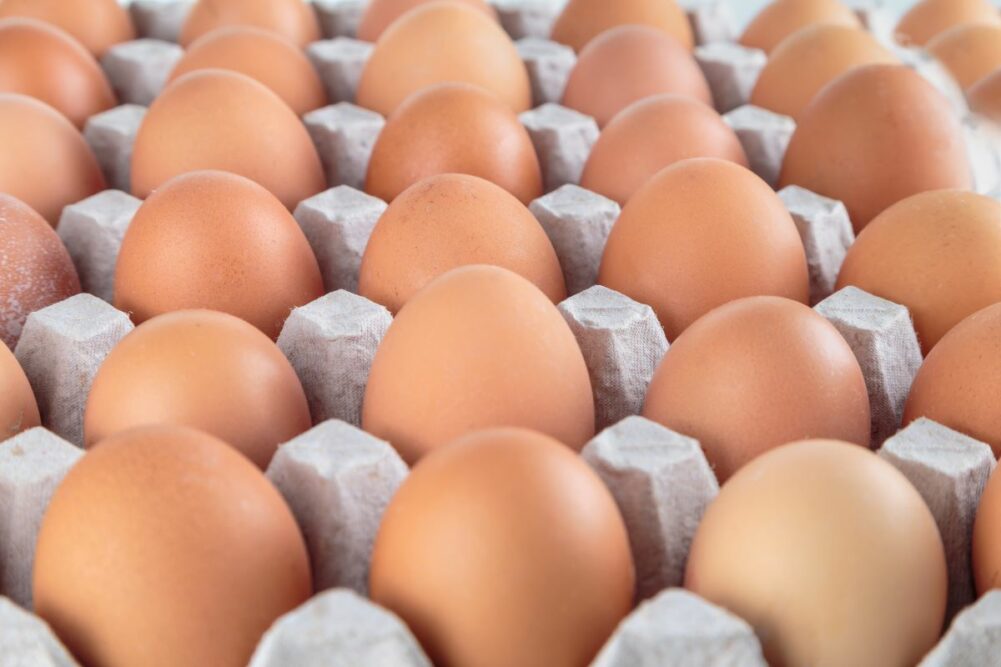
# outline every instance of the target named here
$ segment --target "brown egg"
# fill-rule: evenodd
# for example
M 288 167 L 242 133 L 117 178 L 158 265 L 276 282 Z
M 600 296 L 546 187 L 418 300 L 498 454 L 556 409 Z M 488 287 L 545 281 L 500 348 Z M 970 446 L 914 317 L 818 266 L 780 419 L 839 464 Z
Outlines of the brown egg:
M 964 191 L 945 190 L 923 193 L 906 199 L 889 208 L 866 227 L 850 249 L 840 272 L 837 289 L 851 285 L 908 307 L 913 320 L 925 354 L 953 327 L 968 316 L 987 306 L 1001 301 L 1001 203 L 991 198 Z
M 326 105 L 326 95 L 316 70 L 302 51 L 293 43 L 277 34 L 258 28 L 237 26 L 215 30 L 196 40 L 188 49 L 171 73 L 169 81 L 173 81 L 189 72 L 206 69 L 222 69 L 242 73 L 265 85 L 285 101 L 298 116 Z
M 972 536 L 972 568 L 978 594 L 983 595 L 993 589 L 1001 588 L 1001 474 L 995 469 L 988 482 L 980 499 Z
M 862 27 L 854 11 L 838 0 L 774 0 L 758 13 L 745 30 L 739 41 L 744 46 L 760 49 L 768 53 L 778 46 L 783 40 L 803 28 L 818 24 L 830 24 L 856 28 Z
M 40 214 L 53 226 L 57 225 L 64 206 L 77 202 L 105 189 L 105 181 L 95 157 L 82 135 L 64 116 L 40 101 L 23 95 L 0 93 L 0 191 L 22 201 Z
M 361 40 L 371 42 L 377 41 L 388 27 L 400 17 L 412 9 L 427 3 L 430 0 L 369 0 L 361 17 L 356 36 Z M 469 6 L 496 20 L 497 16 L 496 11 L 484 0 L 453 0 Z
M 440 276 L 414 296 L 395 318 L 375 355 L 364 398 L 362 421 L 363 429 L 390 442 L 408 463 L 415 462 L 432 449 L 466 433 L 485 428 L 508 426 L 531 428 L 551 436 L 579 451 L 594 434 L 594 405 L 589 375 L 575 338 L 553 303 L 529 281 L 501 267 L 479 265 L 459 268 Z
M 131 178 L 133 195 L 143 198 L 175 176 L 192 171 L 210 169 L 229 171 L 250 178 L 269 190 L 290 210 L 303 200 L 325 189 L 326 183 L 320 159 L 305 127 L 293 111 L 271 90 L 246 75 L 220 70 L 205 70 L 190 73 L 174 81 L 151 106 L 138 131 L 133 149 Z
M 750 623 L 761 641 L 767 661 L 774 667 L 880 667 L 916 665 L 939 639 L 945 614 L 948 583 L 944 549 L 934 518 L 917 491 L 900 472 L 872 452 L 839 441 L 813 440 L 782 446 L 751 463 L 728 482 L 708 508 L 694 538 L 686 572 L 686 587 Z
M 20 336 L 24 321 L 30 313 L 79 293 L 81 288 L 75 267 L 63 243 L 47 222 L 27 205 L 8 195 L 0 194 L 0 298 L 0 341 L 13 349 Z
M 635 576 L 626 529 L 615 502 L 602 482 L 580 457 L 551 438 L 523 429 L 496 429 L 471 434 L 433 452 L 414 469 L 387 507 L 374 547 L 370 583 L 372 599 L 402 617 L 436 664 L 469 667 L 580 667 L 588 664 L 632 606 Z
M 988 0 L 924 0 L 915 5 L 901 19 L 896 28 L 896 37 L 900 44 L 922 46 L 940 34 L 953 27 L 964 24 L 978 23 L 983 24 L 1001 25 L 1001 18 L 996 7 Z
M 114 434 L 144 425 L 169 424 L 194 428 L 217 437 L 235 447 L 259 467 L 265 470 L 278 446 L 309 429 L 312 425 L 305 393 L 293 368 L 274 342 L 251 325 L 233 316 L 209 310 L 191 310 L 162 314 L 142 324 L 115 346 L 97 372 L 88 398 L 84 422 L 85 444 L 88 448 Z
M 624 25 L 643 25 L 655 28 L 672 37 L 686 49 L 691 50 L 695 43 L 690 23 L 685 12 L 675 0 L 616 0 L 612 2 L 605 0 L 569 0 L 552 28 L 552 40 L 571 46 L 576 51 L 580 51 L 595 37 L 609 29 Z
M 610 198 L 624 205 L 638 189 L 660 170 L 682 160 L 698 157 L 714 157 L 731 161 L 746 167 L 748 163 L 742 146 L 735 133 L 712 108 L 695 100 L 669 94 L 647 98 L 632 104 L 616 115 L 604 129 L 591 150 L 581 178 L 581 186 Z
M 315 13 L 311 4 L 302 0 L 199 0 L 190 11 L 181 31 L 179 39 L 181 45 L 186 47 L 202 36 L 221 27 L 232 26 L 251 26 L 265 29 L 281 35 L 300 46 L 304 46 L 321 38 L 319 26 Z
M 34 561 L 34 608 L 81 663 L 95 667 L 176 667 L 180 665 L 211 665 L 215 667 L 244 667 L 262 635 L 278 617 L 303 603 L 311 593 L 310 565 L 303 539 L 283 498 L 258 469 L 225 443 L 199 431 L 174 426 L 153 426 L 115 435 L 90 451 L 72 468 L 55 492 L 41 525 Z
M 78 127 L 82 128 L 88 117 L 117 105 L 114 93 L 99 65 L 85 48 L 66 33 L 50 24 L 32 19 L 11 18 L 0 20 L 0 92 L 25 94 L 47 103 L 64 115 Z
M 422 180 L 397 197 L 378 221 L 367 244 L 360 269 L 359 294 L 385 306 L 394 314 L 417 292 L 438 276 L 454 268 L 472 264 L 489 264 L 504 267 L 531 281 L 555 304 L 567 297 L 563 272 L 550 240 L 530 211 L 512 195 L 490 182 L 477 177 L 457 174 L 444 174 Z
M 412 185 L 430 176 L 446 173 L 463 173 L 481 177 L 505 189 L 526 205 L 543 194 L 541 170 L 532 140 L 516 114 L 485 91 L 466 84 L 441 84 L 416 93 L 394 112 L 378 136 L 369 161 L 365 187 L 367 192 L 390 202 Z
M 921 417 L 926 417 L 989 444 L 997 457 L 1001 455 L 1001 413 L 996 408 L 997 398 L 1001 393 L 1001 304 L 994 304 L 968 317 L 949 331 L 928 354 L 913 383 L 905 408 L 903 419 L 904 426 Z
M 607 241 L 597 282 L 654 308 L 671 341 L 691 323 L 715 307 L 741 297 L 757 295 L 785 296 L 805 303 L 808 299 L 809 283 L 804 248 L 797 229 L 783 203 L 765 182 L 744 167 L 722 160 L 707 158 L 682 161 L 665 169 L 648 181 L 629 201 L 614 226 Z
M 114 306 L 129 313 L 137 325 L 158 314 L 179 310 L 203 308 L 225 312 L 243 318 L 275 339 L 291 310 L 324 295 L 321 275 L 314 254 L 296 221 L 274 196 L 248 179 L 224 172 L 195 172 L 172 179 L 155 191 L 141 206 L 125 234 L 116 265 L 114 288 Z
M 993 72 L 1001 68 L 1001 22 L 994 24 L 967 24 L 955 27 L 942 33 L 928 43 L 927 48 L 932 55 L 944 64 L 963 89 L 968 89 Z
M 862 29 L 833 24 L 820 24 L 803 29 L 786 38 L 771 52 L 767 64 L 758 79 L 751 97 L 751 104 L 782 114 L 797 118 L 818 93 L 828 84 L 855 67 L 879 63 L 898 63 L 897 58 L 877 41 L 870 33 Z
M 0 18 L 15 17 L 33 18 L 54 25 L 68 33 L 80 42 L 97 57 L 102 56 L 111 46 L 135 39 L 136 35 L 128 12 L 118 0 L 3 0 L 0 4 Z
M 39 426 L 41 422 L 37 405 L 30 383 L 11 350 L 4 345 L 0 345 L 0 441 L 10 438 L 27 429 Z
M 570 74 L 562 100 L 563 105 L 594 117 L 600 126 L 604 126 L 618 113 L 636 101 L 659 94 L 668 93 L 691 98 L 711 106 L 713 101 L 710 90 L 702 71 L 690 53 L 673 39 L 654 28 L 630 25 L 611 29 L 593 40 L 580 52 L 576 65 Z
M 968 99 L 972 110 L 978 113 L 988 117 L 1001 125 L 1001 68 L 984 78 L 977 84 L 970 88 L 968 92 Z
M 826 87 L 802 113 L 786 154 L 780 178 L 780 188 L 795 184 L 845 203 L 857 233 L 871 220 L 894 203 L 920 192 L 941 189 L 971 189 L 972 179 L 962 129 L 947 100 L 920 75 L 910 68 L 900 65 L 869 65 L 851 70 Z
M 362 73 L 356 96 L 359 105 L 388 116 L 414 93 L 435 84 L 446 82 L 458 82 L 476 85 L 491 93 L 515 112 L 529 110 L 532 100 L 530 82 L 527 71 L 512 41 L 493 19 L 466 4 L 452 1 L 426 2 L 402 17 L 382 34 Z

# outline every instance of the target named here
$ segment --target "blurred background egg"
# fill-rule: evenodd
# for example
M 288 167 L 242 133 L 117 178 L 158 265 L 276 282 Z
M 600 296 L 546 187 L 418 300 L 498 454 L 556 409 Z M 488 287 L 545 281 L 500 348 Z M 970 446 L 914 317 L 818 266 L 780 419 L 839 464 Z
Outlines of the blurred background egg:
M 13 349 L 20 336 L 24 321 L 30 313 L 79 293 L 81 288 L 76 270 L 64 245 L 53 229 L 39 214 L 15 198 L 0 193 L 0 341 Z
M 407 462 L 411 464 L 436 447 L 469 432 L 485 428 L 511 426 L 535 429 L 579 450 L 594 435 L 595 423 L 593 397 L 587 367 L 573 334 L 552 302 L 529 281 L 501 267 L 478 265 L 454 269 L 436 279 L 409 300 L 394 319 L 373 360 L 363 403 L 362 425 L 365 430 L 390 442 Z
M 728 303 L 699 319 L 674 341 L 655 373 L 646 397 L 642 415 L 678 432 L 698 439 L 719 479 L 724 482 L 745 464 L 767 451 L 788 442 L 807 437 L 835 438 L 865 446 L 870 442 L 870 414 L 867 390 L 862 372 L 852 350 L 834 326 L 806 305 L 778 297 L 753 297 Z
M 34 19 L 9 18 L 0 20 L 0 92 L 19 93 L 34 97 L 52 106 L 80 128 L 90 116 L 115 106 L 116 100 L 112 89 L 100 67 L 93 57 L 80 43 L 58 28 Z
M 105 181 L 95 156 L 79 131 L 63 116 L 47 105 L 33 98 L 12 94 L 0 94 L 0 192 L 13 196 L 26 204 L 43 216 L 53 226 L 57 225 L 64 206 L 75 203 L 105 189 Z
M 265 85 L 279 96 L 299 116 L 326 105 L 326 94 L 316 70 L 302 51 L 293 43 L 275 33 L 258 28 L 241 26 L 217 29 L 192 43 L 170 74 L 169 81 L 173 81 L 192 71 L 207 69 L 222 69 L 242 73 Z
M 688 50 L 673 38 L 654 28 L 643 26 L 621 26 L 608 31 L 591 41 L 581 52 L 567 82 L 562 101 L 563 105 L 594 117 L 600 126 L 606 125 L 616 114 L 636 101 L 658 94 L 669 93 L 691 98 L 711 106 L 713 101 L 711 92 L 702 71 Z
M 446 173 L 462 173 L 481 177 L 505 189 L 526 205 L 543 194 L 541 168 L 530 136 L 513 111 L 484 90 L 469 85 L 452 83 L 434 86 L 421 91 L 406 100 L 390 117 L 376 140 L 368 166 L 365 188 L 368 193 L 389 202 L 413 184 L 430 176 Z
M 197 170 L 214 169 L 232 172 L 250 178 L 266 188 L 291 210 L 301 201 L 325 189 L 325 175 L 314 145 L 305 127 L 295 113 L 269 88 L 245 75 L 234 72 L 213 69 L 192 72 L 171 83 L 152 105 L 143 120 L 135 140 L 131 165 L 132 190 L 135 197 L 144 198 L 174 176 Z
M 764 181 L 745 168 L 731 162 L 710 158 L 681 161 L 659 172 L 632 196 L 611 230 L 602 259 L 598 282 L 653 308 L 671 341 L 691 323 L 717 306 L 745 296 L 776 295 L 807 302 L 809 285 L 805 253 L 799 233 L 781 200 Z
M 964 91 L 977 83 L 993 72 L 1001 69 L 1001 21 L 995 24 L 964 24 L 943 32 L 928 43 L 927 48 L 932 55 L 945 65 Z
M 980 498 L 972 538 L 972 568 L 977 592 L 982 595 L 993 589 L 1001 588 L 1001 473 L 995 468 Z
M 875 217 L 894 203 L 920 192 L 941 189 L 971 189 L 972 179 L 962 129 L 947 100 L 919 74 L 904 65 L 876 65 L 854 68 L 827 86 L 802 113 L 786 154 L 780 178 L 780 187 L 799 185 L 819 194 L 842 201 L 847 207 L 857 233 Z
M 636 190 L 663 168 L 685 159 L 700 157 L 714 157 L 731 161 L 746 167 L 748 163 L 742 146 L 735 133 L 711 107 L 692 99 L 669 94 L 647 98 L 631 104 L 615 116 L 603 130 L 591 151 L 582 173 L 581 186 L 610 198 L 624 205 Z
M 431 0 L 369 0 L 365 6 L 357 31 L 357 38 L 363 41 L 373 42 L 377 41 L 384 31 L 397 19 L 409 11 L 426 3 Z M 486 15 L 496 20 L 497 15 L 493 7 L 484 0 L 455 0 L 480 11 Z
M 425 3 L 400 18 L 379 39 L 362 72 L 357 91 L 357 104 L 387 116 L 393 112 L 412 94 L 434 84 L 446 82 L 458 82 L 476 85 L 488 91 L 514 112 L 526 111 L 532 106 L 531 87 L 527 71 L 512 41 L 494 19 L 467 4 L 450 0 Z
M 522 429 L 499 429 L 474 433 L 437 449 L 412 471 L 387 508 L 375 543 L 370 581 L 372 599 L 403 618 L 435 664 L 469 667 L 499 667 L 514 666 L 581 667 L 588 664 L 632 606 L 635 576 L 626 529 L 614 500 L 602 482 L 579 456 L 551 438 Z
M 972 110 L 994 120 L 997 124 L 1001 124 L 1001 68 L 970 88 L 968 95 L 969 102 Z
M 41 425 L 38 406 L 28 379 L 11 350 L 5 345 L 0 345 L 0 441 L 10 438 L 23 431 Z
M 903 45 L 923 46 L 938 35 L 955 26 L 975 23 L 997 25 L 1001 25 L 1001 19 L 998 8 L 988 0 L 924 0 L 913 5 L 901 18 L 896 28 L 896 39 Z
M 691 50 L 694 44 L 692 29 L 684 10 L 675 0 L 616 0 L 612 2 L 605 0 L 570 0 L 559 15 L 552 29 L 551 37 L 554 41 L 569 45 L 576 51 L 580 51 L 594 38 L 609 29 L 624 25 L 641 25 L 655 28 L 672 37 L 686 49 Z
M 183 25 L 179 39 L 181 45 L 186 47 L 203 35 L 221 27 L 238 25 L 259 27 L 279 34 L 300 46 L 304 46 L 321 38 L 319 26 L 313 7 L 303 0 L 197 0 Z
M 180 665 L 245 666 L 262 635 L 278 617 L 306 601 L 311 591 L 310 565 L 303 538 L 283 498 L 258 469 L 226 443 L 195 430 L 168 426 L 139 428 L 110 438 L 89 452 L 75 465 L 57 488 L 43 520 L 38 540 L 34 570 L 34 608 L 81 663 L 93 667 L 176 667 Z
M 417 292 L 439 275 L 457 267 L 473 264 L 489 264 L 504 267 L 531 281 L 555 304 L 567 297 L 563 273 L 551 242 L 531 212 L 512 195 L 489 181 L 469 175 L 445 174 L 425 179 L 410 187 L 394 200 L 375 226 L 364 253 L 359 277 L 359 294 L 385 306 L 394 314 Z
M 856 28 L 862 27 L 854 11 L 839 0 L 774 0 L 757 14 L 746 28 L 739 41 L 744 46 L 760 49 L 768 53 L 780 44 L 785 38 L 806 27 L 819 24 L 830 24 Z
M 242 318 L 276 339 L 290 311 L 325 294 L 316 258 L 296 221 L 274 196 L 248 179 L 230 173 L 205 171 L 178 176 L 157 189 L 140 207 L 124 236 L 116 267 L 114 286 L 114 304 L 139 324 L 156 315 L 170 311 L 203 308 L 222 311 Z
M 814 440 L 781 447 L 753 461 L 730 480 L 709 507 L 694 537 L 686 574 L 686 587 L 749 622 L 756 632 L 771 666 L 878 667 L 915 665 L 937 642 L 944 620 L 948 585 L 945 554 L 935 520 L 921 496 L 901 473 L 873 453 L 846 443 Z
M 3 0 L 0 4 L 0 18 L 15 17 L 33 18 L 55 25 L 70 34 L 95 55 L 99 57 L 116 44 L 136 39 L 135 31 L 126 8 L 116 0 Z

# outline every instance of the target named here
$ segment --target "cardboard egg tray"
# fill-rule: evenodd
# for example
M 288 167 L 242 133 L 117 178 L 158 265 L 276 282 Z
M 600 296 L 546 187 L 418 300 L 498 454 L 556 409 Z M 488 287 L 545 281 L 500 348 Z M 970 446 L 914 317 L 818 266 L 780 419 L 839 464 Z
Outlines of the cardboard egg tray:
M 301 202 L 293 212 L 317 256 L 328 294 L 292 312 L 277 340 L 305 388 L 316 427 L 280 447 L 266 473 L 291 506 L 309 548 L 317 597 L 278 620 L 260 643 L 250 667 L 334 665 L 431 666 L 417 642 L 399 618 L 365 599 L 370 554 L 382 512 L 409 471 L 390 445 L 358 429 L 365 386 L 373 356 L 392 319 L 387 309 L 353 293 L 367 239 L 387 203 L 361 192 L 371 149 L 385 121 L 379 114 L 353 105 L 354 89 L 372 46 L 352 38 L 364 0 L 313 0 L 327 38 L 307 48 L 332 104 L 302 117 L 323 161 L 331 189 Z M 748 623 L 680 588 L 689 547 L 700 517 L 720 489 L 697 441 L 639 417 L 648 383 L 669 345 L 651 308 L 595 283 L 604 243 L 619 213 L 619 204 L 575 185 L 599 130 L 593 119 L 557 104 L 576 57 L 572 50 L 545 39 L 561 0 L 493 0 L 503 25 L 514 39 L 530 73 L 536 107 L 520 116 L 538 151 L 547 193 L 529 207 L 551 239 L 564 270 L 570 297 L 558 307 L 581 346 L 594 389 L 598 433 L 581 454 L 611 490 L 626 522 L 636 566 L 638 605 L 594 661 L 594 667 L 673 665 L 765 665 L 759 642 Z M 36 394 L 44 426 L 23 433 L 0 446 L 0 514 L 0 586 L 13 602 L 0 597 L 0 665 L 75 665 L 45 624 L 29 613 L 34 542 L 46 505 L 63 476 L 81 456 L 83 412 L 91 382 L 107 353 L 134 328 L 128 316 L 110 305 L 114 267 L 121 239 L 141 201 L 127 194 L 132 143 L 148 104 L 157 96 L 182 51 L 174 42 L 190 2 L 135 0 L 130 9 L 142 38 L 110 49 L 101 62 L 123 105 L 90 118 L 84 132 L 113 188 L 64 209 L 58 231 L 78 268 L 84 293 L 30 315 L 15 352 Z M 873 447 L 912 481 L 930 507 L 944 539 L 949 564 L 951 628 L 921 666 L 996 664 L 1001 651 L 1001 591 L 976 599 L 969 565 L 972 524 L 981 492 L 996 463 L 989 446 L 925 419 L 900 430 L 904 401 L 923 357 L 907 309 L 852 287 L 832 294 L 839 268 L 855 236 L 844 205 L 795 186 L 779 192 L 797 226 L 807 252 L 813 305 L 844 335 L 862 367 L 871 401 Z M 746 104 L 766 56 L 735 44 L 735 25 L 723 2 L 701 2 L 689 11 L 699 44 L 695 52 L 725 119 L 737 132 L 755 172 L 774 185 L 795 121 Z M 979 191 L 1001 197 L 1001 152 L 981 122 L 968 115 L 962 95 L 933 59 L 896 49 L 954 102 L 966 125 Z M 866 26 L 887 43 L 896 19 L 875 3 L 858 8 Z

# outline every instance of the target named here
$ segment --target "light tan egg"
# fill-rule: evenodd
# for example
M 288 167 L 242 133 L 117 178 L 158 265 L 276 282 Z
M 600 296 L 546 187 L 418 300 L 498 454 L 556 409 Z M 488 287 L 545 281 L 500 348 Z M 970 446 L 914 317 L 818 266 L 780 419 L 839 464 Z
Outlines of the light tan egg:
M 73 36 L 98 58 L 114 45 L 135 39 L 136 34 L 127 10 L 118 0 L 3 0 L 0 4 L 0 18 L 15 17 L 33 18 L 55 25 Z
M 968 99 L 972 110 L 978 113 L 993 119 L 996 123 L 1001 124 L 1001 68 L 984 78 L 978 83 L 971 87 L 968 93 Z
M 0 345 L 0 441 L 10 438 L 23 431 L 40 425 L 39 410 L 29 381 L 11 350 L 5 345 Z
M 311 4 L 302 0 L 198 0 L 190 11 L 181 31 L 179 39 L 181 45 L 186 47 L 202 36 L 218 28 L 237 25 L 259 27 L 279 34 L 300 46 L 304 46 L 321 38 L 317 17 Z
M 973 529 L 972 542 L 972 567 L 977 592 L 982 596 L 994 589 L 1001 588 L 1001 480 L 1001 476 L 995 467 L 980 498 Z
M 768 53 L 780 44 L 785 38 L 806 27 L 819 24 L 830 24 L 856 28 L 862 27 L 854 11 L 838 0 L 774 0 L 758 13 L 747 27 L 739 40 L 742 45 L 763 50 Z
M 648 97 L 668 93 L 690 98 L 711 106 L 713 99 L 704 75 L 692 55 L 675 40 L 655 28 L 629 25 L 613 28 L 591 41 L 581 52 L 567 82 L 562 101 L 563 105 L 594 117 L 600 126 L 604 126 L 618 113 L 633 103 Z
M 551 35 L 553 40 L 570 46 L 576 51 L 581 51 L 591 40 L 607 30 L 624 25 L 643 25 L 655 28 L 672 37 L 686 49 L 691 50 L 695 43 L 690 23 L 684 10 L 675 0 L 616 0 L 612 2 L 605 0 L 569 0 L 553 26 Z
M 950 29 L 940 34 L 928 43 L 927 50 L 946 66 L 958 83 L 965 91 L 995 71 L 1001 70 L 1001 22 L 994 24 L 965 24 Z
M 1001 18 L 997 8 L 988 0 L 923 0 L 914 5 L 901 19 L 896 28 L 896 39 L 900 44 L 922 46 L 949 29 L 956 26 L 975 23 L 994 25 L 1001 25 Z
M 407 12 L 426 3 L 431 0 L 370 0 L 366 5 L 357 30 L 357 38 L 364 41 L 376 42 L 390 25 Z M 484 0 L 453 0 L 465 4 L 496 20 L 497 15 L 493 7 Z
M 543 194 L 541 168 L 530 136 L 513 111 L 484 90 L 465 84 L 436 85 L 419 92 L 406 100 L 389 119 L 376 140 L 368 166 L 365 188 L 368 193 L 390 202 L 410 186 L 430 176 L 447 173 L 463 173 L 484 178 L 505 189 L 526 205 Z
M 473 84 L 489 92 L 514 112 L 523 112 L 531 107 L 531 87 L 526 69 L 512 41 L 494 20 L 466 4 L 449 1 L 436 1 L 426 3 L 406 14 L 381 36 L 363 70 L 357 91 L 357 104 L 388 116 L 413 94 L 435 84 L 450 82 Z

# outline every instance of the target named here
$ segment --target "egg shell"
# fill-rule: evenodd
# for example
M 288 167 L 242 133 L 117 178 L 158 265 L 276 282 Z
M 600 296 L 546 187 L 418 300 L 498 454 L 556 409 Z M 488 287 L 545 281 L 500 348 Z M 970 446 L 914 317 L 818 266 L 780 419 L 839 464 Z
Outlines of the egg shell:
M 904 409 L 903 422 L 905 426 L 920 417 L 926 417 L 990 445 L 996 456 L 1001 455 L 1001 413 L 996 409 L 997 398 L 1001 393 L 1001 304 L 994 304 L 970 316 L 951 329 L 928 354 L 913 383 Z
M 81 289 L 78 275 L 66 248 L 52 228 L 39 214 L 15 198 L 0 193 L 0 341 L 13 349 L 19 337 L 24 321 L 30 313 L 79 293 Z
M 11 350 L 5 345 L 0 345 L 0 442 L 14 436 L 23 431 L 40 425 L 40 413 L 30 383 Z
M 305 602 L 311 592 L 309 561 L 302 537 L 283 498 L 258 469 L 226 443 L 195 430 L 168 426 L 139 428 L 110 438 L 89 452 L 71 469 L 56 491 L 43 519 L 37 545 L 33 585 L 35 610 L 82 663 L 96 667 L 211 665 L 215 667 L 244 667 L 261 636 L 278 617 Z
M 568 79 L 562 101 L 563 105 L 594 117 L 600 126 L 604 126 L 618 113 L 636 101 L 655 95 L 669 93 L 691 98 L 712 106 L 713 99 L 706 79 L 692 55 L 674 39 L 655 28 L 629 25 L 610 29 L 593 40 L 580 52 L 577 62 Z
M 82 200 L 105 189 L 106 184 L 97 160 L 81 134 L 65 117 L 49 106 L 33 98 L 14 94 L 0 94 L 0 174 L 0 191 L 22 201 L 40 214 L 53 226 L 57 224 L 64 207 Z
M 463 3 L 450 1 L 427 2 L 405 14 L 381 35 L 362 72 L 356 95 L 358 105 L 388 116 L 414 93 L 435 84 L 446 82 L 458 82 L 476 85 L 491 93 L 516 113 L 531 109 L 531 86 L 527 70 L 512 41 L 496 22 L 482 12 Z
M 1001 588 L 1001 476 L 995 468 L 985 487 L 980 499 L 973 530 L 972 541 L 972 565 L 977 594 L 983 595 L 994 589 Z
M 513 196 L 489 181 L 469 175 L 445 174 L 422 180 L 397 197 L 378 221 L 366 246 L 360 269 L 359 294 L 385 306 L 394 314 L 417 292 L 439 275 L 458 267 L 473 264 L 489 264 L 504 267 L 530 280 L 555 304 L 567 297 L 562 269 L 551 242 L 531 212 Z
M 390 202 L 410 186 L 430 176 L 446 173 L 461 173 L 481 177 L 505 189 L 526 205 L 543 194 L 541 169 L 531 138 L 516 114 L 485 91 L 470 85 L 452 83 L 430 87 L 409 97 L 390 117 L 376 140 L 368 166 L 365 188 L 368 193 Z
M 453 269 L 431 282 L 407 303 L 391 324 L 374 357 L 363 402 L 362 428 L 391 443 L 409 464 L 416 461 L 431 450 L 469 432 L 485 428 L 510 426 L 530 428 L 551 436 L 578 451 L 594 434 L 595 422 L 593 396 L 587 368 L 573 334 L 552 302 L 529 281 L 501 267 L 478 265 Z
M 767 661 L 774 667 L 809 665 L 816 667 L 880 667 L 914 665 L 934 646 L 941 632 L 946 607 L 947 573 L 944 551 L 936 522 L 919 494 L 896 468 L 865 449 L 839 442 L 814 440 L 782 446 L 751 463 L 726 483 L 705 514 L 694 538 L 686 572 L 686 588 L 750 622 L 761 641 Z
M 641 25 L 655 28 L 670 36 L 685 48 L 691 50 L 695 44 L 691 25 L 683 8 L 674 0 L 616 0 L 612 2 L 605 0 L 569 0 L 553 25 L 551 36 L 554 41 L 571 46 L 576 51 L 580 51 L 594 38 L 610 29 L 625 25 Z
M 200 37 L 218 28 L 237 25 L 258 27 L 281 35 L 302 47 L 321 38 L 318 20 L 311 4 L 302 0 L 199 0 L 191 9 L 181 29 L 179 40 L 181 45 L 187 47 Z
M 315 69 L 302 51 L 293 43 L 279 35 L 259 28 L 237 26 L 217 29 L 193 42 L 168 77 L 171 82 L 192 71 L 207 69 L 222 69 L 242 73 L 265 85 L 287 103 L 298 116 L 326 105 L 326 97 L 322 83 Z
M 411 10 L 425 4 L 430 0 L 370 0 L 365 6 L 357 30 L 357 38 L 363 41 L 376 42 L 390 25 L 402 16 Z M 452 0 L 469 6 L 496 20 L 497 14 L 493 7 L 484 0 Z
M 961 127 L 947 100 L 918 73 L 906 66 L 877 64 L 854 68 L 825 87 L 801 114 L 783 163 L 779 189 L 797 184 L 819 194 L 842 201 L 847 207 L 856 232 L 860 232 L 871 220 L 894 203 L 920 192 L 941 189 L 972 189 L 972 176 Z
M 236 317 L 212 310 L 170 312 L 146 321 L 116 345 L 100 367 L 89 394 L 84 422 L 85 444 L 89 449 L 110 435 L 151 424 L 170 424 L 198 429 L 230 444 L 264 470 L 279 445 L 311 428 L 310 412 L 302 385 L 287 359 L 270 339 L 253 326 Z
M 972 110 L 993 119 L 997 123 L 1001 124 L 1001 68 L 999 70 L 984 78 L 978 83 L 971 87 L 968 93 L 968 99 Z
M 993 24 L 964 24 L 945 31 L 929 42 L 927 46 L 928 52 L 944 64 L 963 89 L 968 89 L 995 71 L 1001 70 L 1001 22 Z
M 915 4 L 900 20 L 896 28 L 896 40 L 905 45 L 923 46 L 938 35 L 955 26 L 975 23 L 995 25 L 1001 25 L 1001 18 L 997 8 L 988 0 L 925 0 Z
M 735 133 L 711 107 L 692 99 L 665 93 L 635 102 L 616 115 L 604 129 L 592 149 L 583 170 L 580 183 L 583 188 L 599 193 L 624 205 L 635 192 L 660 170 L 684 159 L 700 157 L 713 157 L 728 160 L 747 168 L 748 162 L 742 146 Z
M 598 283 L 622 293 L 653 308 L 671 341 L 696 319 L 717 306 L 745 296 L 776 294 L 806 303 L 809 295 L 809 281 L 804 248 L 793 221 L 781 200 L 764 181 L 742 166 L 712 157 L 681 161 L 659 172 L 631 197 L 612 229 L 601 261 Z
M 819 24 L 830 24 L 856 28 L 862 27 L 860 22 L 854 11 L 838 0 L 774 0 L 758 13 L 746 28 L 739 41 L 743 46 L 759 49 L 769 53 L 787 37 L 806 27 Z
M 588 664 L 632 605 L 635 577 L 625 525 L 608 490 L 578 455 L 550 438 L 522 429 L 499 429 L 474 433 L 432 453 L 413 470 L 387 508 L 374 548 L 370 587 L 373 600 L 399 615 L 408 624 L 435 664 L 471 667 L 576 667 Z
M 283 100 L 264 85 L 243 74 L 215 69 L 191 72 L 170 84 L 148 110 L 137 133 L 131 163 L 132 194 L 143 199 L 171 178 L 191 171 L 213 169 L 227 171 L 250 178 L 269 190 L 290 210 L 300 202 L 325 189 L 326 185 L 321 161 L 304 125 Z
M 837 24 L 820 24 L 802 29 L 783 40 L 772 52 L 756 83 L 750 99 L 751 104 L 798 119 L 804 109 L 825 86 L 853 68 L 864 65 L 880 63 L 897 64 L 898 59 L 865 30 Z
M 966 317 L 1001 300 L 1001 201 L 966 191 L 944 190 L 924 193 L 905 199 L 886 210 L 866 227 L 849 250 L 839 276 L 836 290 L 851 285 L 907 307 L 914 322 L 923 350 L 927 354 L 946 333 Z
M 33 18 L 53 25 L 67 32 L 85 46 L 90 52 L 99 57 L 116 44 L 135 39 L 136 34 L 127 10 L 116 0 L 4 0 L 0 5 L 0 18 L 15 17 Z
M 91 54 L 78 42 L 60 29 L 35 19 L 10 18 L 0 20 L 0 92 L 24 94 L 38 99 L 52 106 L 81 129 L 88 117 L 117 105 L 114 93 L 102 70 Z
M 140 207 L 125 234 L 117 261 L 114 285 L 114 305 L 129 314 L 137 325 L 158 314 L 178 310 L 205 308 L 225 312 L 243 318 L 275 339 L 291 310 L 324 295 L 321 275 L 312 249 L 295 220 L 274 196 L 248 179 L 224 172 L 195 172 L 172 179 L 152 194 Z

